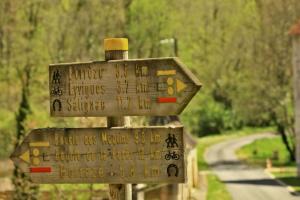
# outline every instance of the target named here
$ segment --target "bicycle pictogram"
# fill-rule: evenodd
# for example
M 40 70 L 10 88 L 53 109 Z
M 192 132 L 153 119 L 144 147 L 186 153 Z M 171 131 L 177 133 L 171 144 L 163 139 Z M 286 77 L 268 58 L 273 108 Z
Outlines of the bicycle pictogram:
M 179 160 L 180 157 L 179 154 L 178 155 L 175 151 L 171 152 L 170 149 L 166 155 L 165 154 L 165 159 L 168 160 L 172 159 L 173 160 Z

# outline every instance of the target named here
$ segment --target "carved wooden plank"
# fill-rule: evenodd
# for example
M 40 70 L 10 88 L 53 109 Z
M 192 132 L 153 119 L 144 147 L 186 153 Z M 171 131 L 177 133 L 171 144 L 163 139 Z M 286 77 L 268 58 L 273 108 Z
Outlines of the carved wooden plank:
M 17 147 L 11 157 L 15 164 L 19 166 L 31 179 L 34 183 L 142 183 L 180 183 L 185 182 L 186 175 L 183 131 L 183 127 L 154 127 L 132 128 L 122 128 L 58 128 L 36 129 L 30 132 L 21 145 Z
M 173 115 L 179 114 L 186 106 L 199 89 L 201 85 L 195 76 L 175 58 L 162 58 L 158 59 L 117 60 L 109 61 L 99 61 L 83 63 L 55 64 L 49 66 L 50 112 L 52 116 L 121 116 L 144 115 L 154 115 L 158 116 Z

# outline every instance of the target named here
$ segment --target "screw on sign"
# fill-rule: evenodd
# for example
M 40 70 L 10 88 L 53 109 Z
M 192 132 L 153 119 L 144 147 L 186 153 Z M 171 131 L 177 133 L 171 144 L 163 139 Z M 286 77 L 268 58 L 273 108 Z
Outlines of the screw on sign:
M 49 66 L 50 87 L 50 108 L 52 116 L 117 116 L 140 115 L 150 115 L 155 116 L 176 115 L 182 112 L 188 103 L 200 88 L 202 86 L 192 73 L 176 58 L 155 58 L 151 59 L 121 60 L 100 61 L 81 63 L 55 64 Z

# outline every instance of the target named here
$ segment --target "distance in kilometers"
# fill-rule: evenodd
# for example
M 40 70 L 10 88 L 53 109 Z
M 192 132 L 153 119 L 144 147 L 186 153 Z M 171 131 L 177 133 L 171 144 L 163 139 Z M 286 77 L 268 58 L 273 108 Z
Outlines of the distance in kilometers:
M 195 76 L 175 58 L 161 58 L 159 59 L 118 60 L 116 61 L 99 61 L 84 63 L 54 64 L 49 66 L 50 111 L 51 116 L 114 116 L 137 115 L 154 115 L 159 116 L 179 114 L 186 106 L 199 89 L 201 85 Z
M 161 182 L 166 183 L 184 183 L 186 175 L 183 131 L 183 127 L 149 127 L 145 128 L 58 128 L 36 129 L 30 132 L 21 145 L 17 147 L 11 158 L 17 166 L 30 177 L 33 182 L 38 183 L 157 183 Z

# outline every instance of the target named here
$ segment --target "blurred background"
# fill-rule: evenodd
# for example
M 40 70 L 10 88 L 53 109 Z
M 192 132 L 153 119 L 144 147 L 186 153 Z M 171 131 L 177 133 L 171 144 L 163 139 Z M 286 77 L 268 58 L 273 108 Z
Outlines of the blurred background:
M 98 126 L 105 125 L 105 120 L 73 118 L 49 118 L 48 65 L 52 63 L 104 60 L 103 39 L 110 37 L 129 37 L 129 58 L 142 58 L 178 56 L 203 84 L 203 88 L 187 107 L 181 117 L 182 121 L 190 133 L 197 137 L 205 137 L 209 135 L 225 134 L 229 131 L 245 130 L 244 128 L 270 127 L 281 135 L 279 142 L 283 144 L 289 161 L 295 161 L 294 124 L 292 74 L 292 37 L 288 35 L 290 27 L 300 18 L 300 3 L 296 0 L 199 0 L 195 1 L 185 0 L 75 0 L 28 0 L 24 1 L 14 0 L 0 0 L 0 92 L 0 159 L 4 166 L 16 144 L 20 142 L 29 130 L 40 127 L 59 127 Z M 10 176 L 11 172 L 3 167 L 0 171 L 1 179 Z M 57 192 L 66 186 L 42 186 Z M 145 123 L 139 118 L 135 118 L 136 123 Z M 81 186 L 88 190 L 91 185 Z M 73 188 L 78 186 L 68 186 Z

